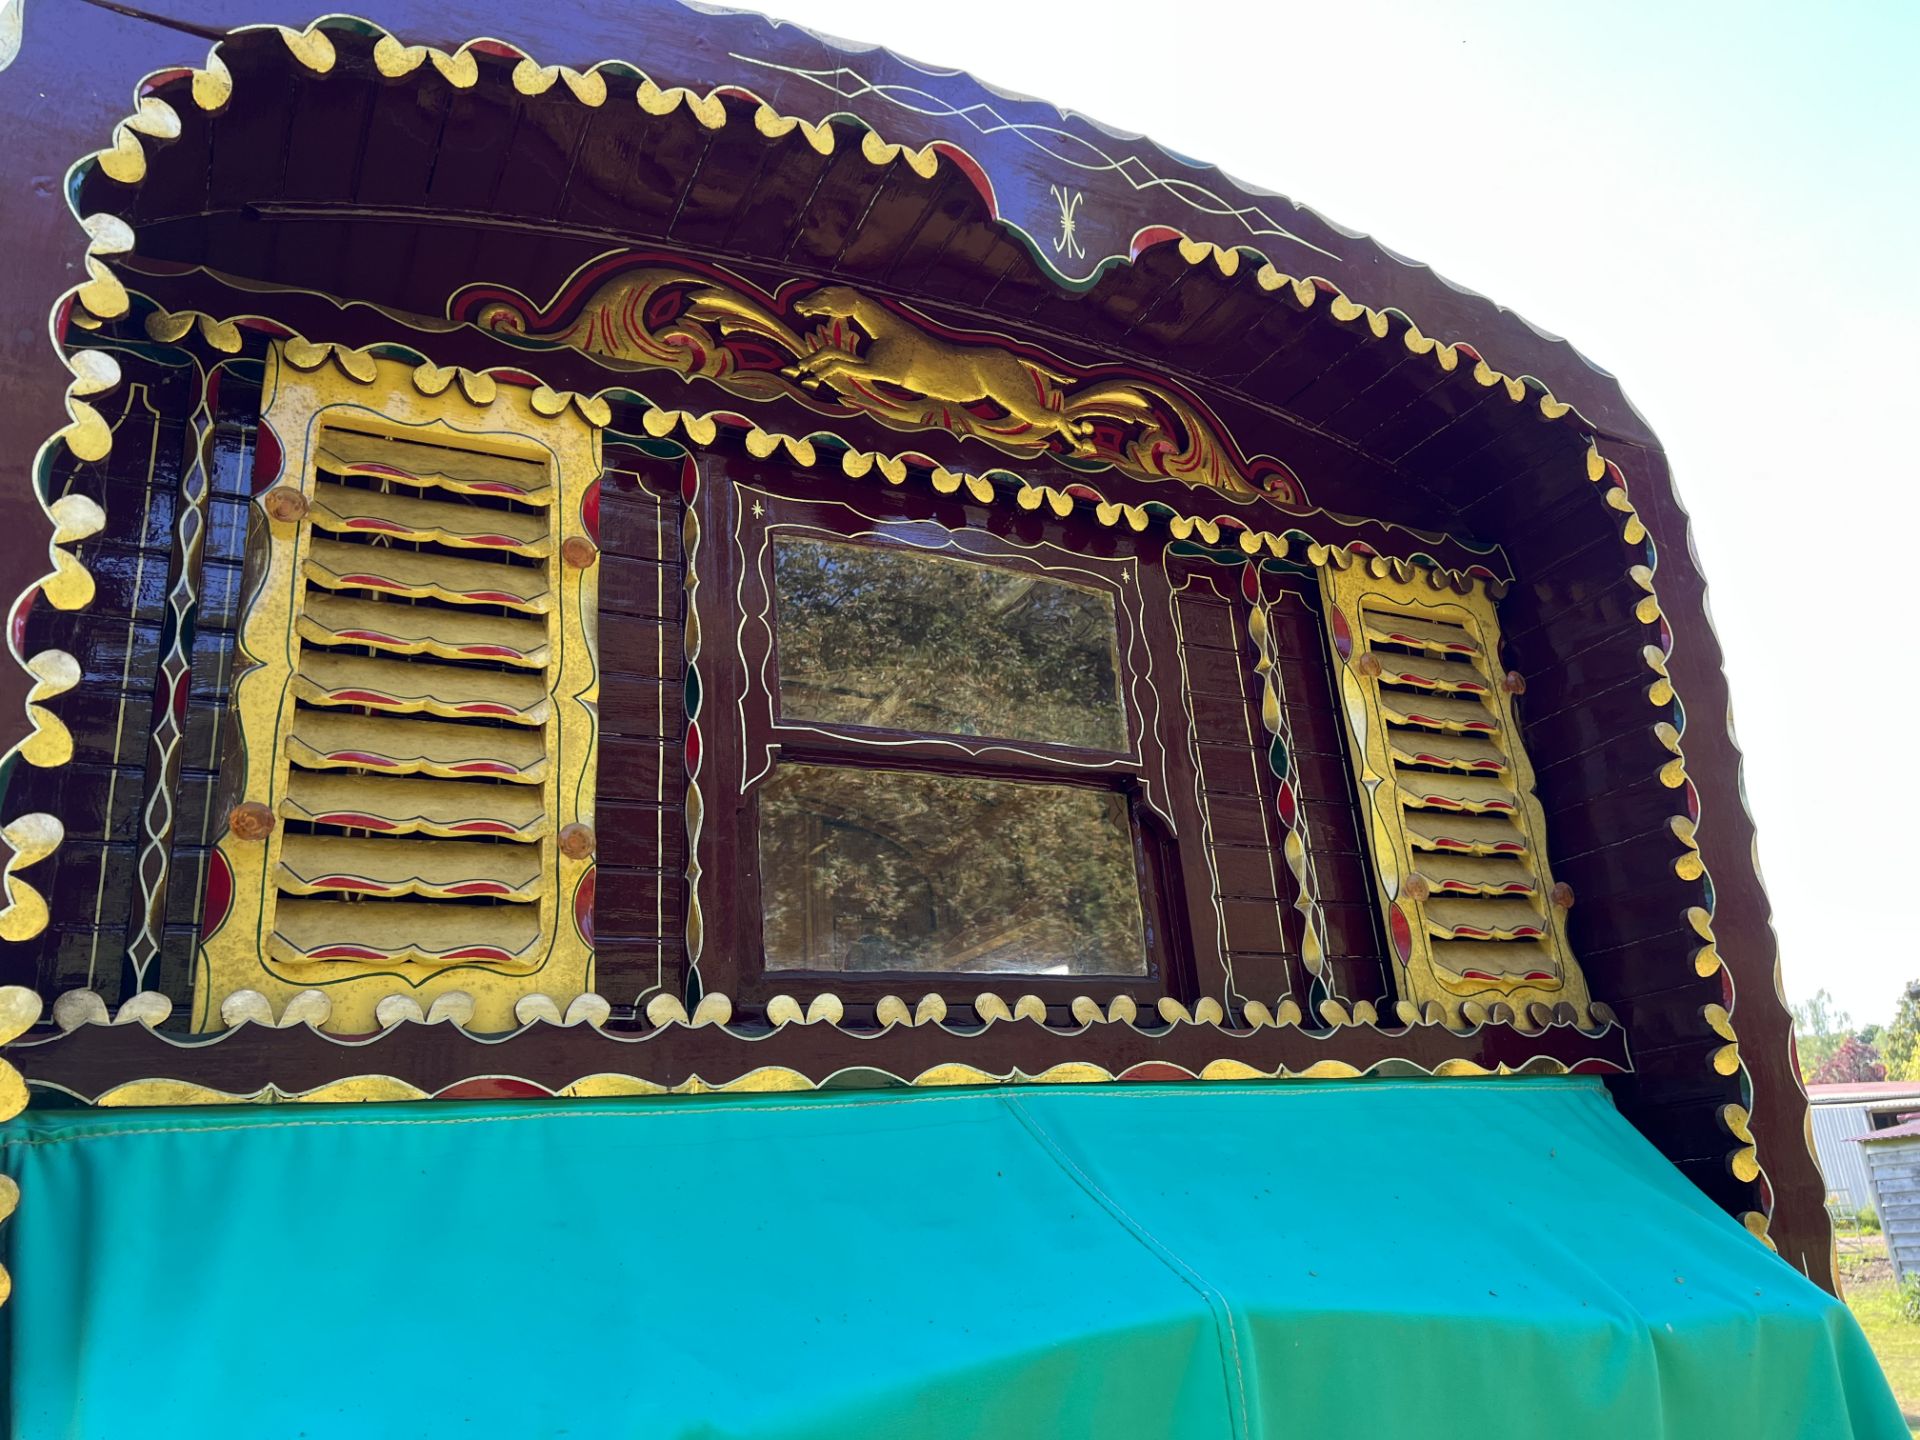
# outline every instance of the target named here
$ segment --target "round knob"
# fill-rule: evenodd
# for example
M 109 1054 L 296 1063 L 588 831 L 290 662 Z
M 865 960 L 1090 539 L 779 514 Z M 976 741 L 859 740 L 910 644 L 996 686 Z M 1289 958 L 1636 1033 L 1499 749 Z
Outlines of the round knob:
M 1519 695 L 1524 693 L 1526 689 L 1526 679 L 1516 671 L 1508 670 L 1501 681 L 1504 692 L 1510 695 Z
M 249 841 L 265 840 L 274 831 L 276 821 L 273 811 L 265 805 L 255 802 L 245 802 L 234 807 L 229 813 L 228 826 L 230 833 L 239 839 Z
M 1417 902 L 1424 902 L 1430 897 L 1431 889 L 1428 880 L 1423 876 L 1417 873 L 1408 876 L 1403 887 L 1405 897 Z
M 562 853 L 573 860 L 585 859 L 593 854 L 597 843 L 594 831 L 590 826 L 576 822 L 563 827 L 559 835 L 559 843 Z
M 1572 887 L 1565 882 L 1557 882 L 1550 891 L 1550 898 L 1553 905 L 1563 910 L 1570 910 L 1575 902 L 1575 895 Z
M 275 521 L 285 524 L 295 523 L 305 518 L 309 512 L 308 498 L 296 488 L 283 485 L 269 490 L 262 503 L 269 516 Z
M 584 536 L 576 535 L 565 538 L 560 551 L 564 562 L 570 568 L 583 569 L 593 564 L 598 557 L 599 551 L 592 541 Z
M 1354 668 L 1359 674 L 1371 678 L 1376 678 L 1381 675 L 1383 669 L 1381 661 L 1375 654 L 1370 652 L 1361 654 L 1354 662 Z

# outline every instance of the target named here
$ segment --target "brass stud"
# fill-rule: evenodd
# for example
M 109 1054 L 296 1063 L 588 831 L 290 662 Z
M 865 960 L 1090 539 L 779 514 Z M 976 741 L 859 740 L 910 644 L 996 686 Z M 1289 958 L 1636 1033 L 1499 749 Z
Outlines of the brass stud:
M 599 551 L 592 541 L 585 536 L 575 535 L 566 538 L 562 543 L 561 552 L 564 563 L 570 568 L 583 569 L 592 565 L 598 557 Z
M 1416 873 L 1408 876 L 1403 887 L 1403 893 L 1408 899 L 1418 902 L 1425 902 L 1430 896 L 1430 884 L 1425 877 Z
M 1573 889 L 1569 884 L 1563 881 L 1555 883 L 1550 892 L 1550 897 L 1552 904 L 1563 911 L 1571 909 L 1576 901 Z
M 229 832 L 238 839 L 249 841 L 265 840 L 272 834 L 276 823 L 274 812 L 266 805 L 255 802 L 245 802 L 236 806 L 229 812 L 228 821 Z
M 269 490 L 261 503 L 271 519 L 282 524 L 293 524 L 307 517 L 310 508 L 308 499 L 302 492 L 292 486 L 280 485 Z
M 1354 669 L 1363 676 L 1370 678 L 1378 678 L 1382 673 L 1383 668 L 1379 657 L 1369 651 L 1360 655 L 1354 662 Z
M 1526 679 L 1516 671 L 1509 670 L 1505 674 L 1502 681 L 1502 689 L 1509 695 L 1520 695 L 1526 692 Z
M 559 845 L 563 854 L 569 858 L 577 860 L 588 858 L 596 849 L 596 834 L 590 826 L 576 822 L 563 827 L 559 835 Z

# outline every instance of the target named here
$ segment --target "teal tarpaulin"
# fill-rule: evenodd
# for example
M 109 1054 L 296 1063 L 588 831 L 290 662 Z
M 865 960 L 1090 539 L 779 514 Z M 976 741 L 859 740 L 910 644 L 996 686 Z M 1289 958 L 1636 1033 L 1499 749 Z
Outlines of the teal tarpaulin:
M 931 1440 L 935 1437 L 1529 1437 L 1690 1440 L 1712 1437 L 1907 1437 L 1908 1431 L 1850 1314 L 1716 1210 L 1617 1115 L 1597 1081 L 1513 1080 L 1061 1087 L 591 1102 L 28 1112 L 0 1131 L 23 1200 L 1 1235 L 15 1282 L 4 1323 L 13 1435 L 27 1437 L 588 1437 Z

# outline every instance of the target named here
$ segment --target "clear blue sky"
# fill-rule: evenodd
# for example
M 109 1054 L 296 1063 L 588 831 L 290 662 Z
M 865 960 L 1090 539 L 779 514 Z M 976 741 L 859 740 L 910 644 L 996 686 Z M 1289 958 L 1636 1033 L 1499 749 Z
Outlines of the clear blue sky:
M 1856 1021 L 1885 1020 L 1920 961 L 1906 907 L 1920 892 L 1920 846 L 1912 839 L 1920 786 L 1903 744 L 1920 691 L 1905 622 L 1920 612 L 1905 592 L 1920 568 L 1920 474 L 1912 431 L 1920 412 L 1920 0 L 1822 4 L 1349 0 L 1338 6 L 1243 3 L 1036 3 L 1012 0 L 909 6 L 894 0 L 768 0 L 778 17 L 948 66 L 1143 133 L 1367 233 L 1564 336 L 1617 376 L 1663 438 L 1689 508 L 1730 673 L 1790 999 L 1828 988 Z

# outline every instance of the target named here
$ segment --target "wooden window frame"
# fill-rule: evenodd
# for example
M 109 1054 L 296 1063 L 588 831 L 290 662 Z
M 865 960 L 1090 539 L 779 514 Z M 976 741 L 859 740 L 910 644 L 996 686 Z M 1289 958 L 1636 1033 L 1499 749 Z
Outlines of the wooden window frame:
M 1059 1014 L 1084 995 L 1105 1007 L 1124 995 L 1147 1017 L 1165 996 L 1191 1008 L 1202 996 L 1229 998 L 1231 986 L 1222 955 L 1193 943 L 1189 922 L 1202 897 L 1183 840 L 1201 831 L 1176 665 L 1170 662 L 1173 624 L 1167 580 L 1150 556 L 1165 537 L 1143 537 L 972 502 L 819 479 L 709 449 L 697 457 L 704 476 L 696 507 L 713 565 L 699 591 L 704 696 L 701 769 L 707 806 L 697 853 L 705 952 L 694 991 L 723 993 L 751 1012 L 784 993 L 805 1004 L 827 992 L 851 1006 L 868 1006 L 886 996 L 940 995 L 950 1012 L 964 1012 L 980 992 L 1035 996 Z M 1148 974 L 1049 976 L 1002 972 L 769 970 L 765 967 L 760 904 L 758 790 L 780 759 L 880 769 L 916 769 L 985 778 L 1084 785 L 1127 795 L 1146 932 Z M 947 737 L 783 720 L 777 714 L 777 625 L 771 573 L 772 539 L 782 533 L 873 543 L 907 543 L 900 531 L 915 532 L 918 550 L 1032 571 L 1036 552 L 1113 594 L 1130 748 L 1124 755 L 1033 742 Z

